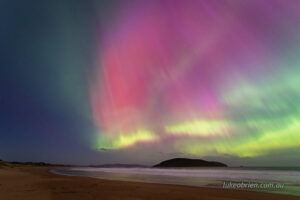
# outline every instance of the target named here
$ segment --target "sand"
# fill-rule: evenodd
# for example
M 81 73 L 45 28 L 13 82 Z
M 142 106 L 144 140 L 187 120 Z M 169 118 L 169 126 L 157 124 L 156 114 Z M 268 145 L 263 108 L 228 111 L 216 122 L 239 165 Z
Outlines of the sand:
M 217 199 L 222 200 L 246 199 L 251 200 L 267 200 L 300 199 L 296 196 L 292 196 L 259 192 L 218 189 L 194 187 L 170 185 L 115 181 L 103 180 L 85 177 L 78 177 L 53 174 L 48 171 L 54 167 L 20 166 L 22 167 L 0 167 L 0 200 L 48 200 L 52 199 L 59 200 L 90 200 L 94 199 L 107 200 L 105 199 L 114 200 L 122 199 L 127 200 L 149 199 L 154 200 L 161 199 L 166 200 L 170 199 L 185 200 L 198 199 L 213 200 Z

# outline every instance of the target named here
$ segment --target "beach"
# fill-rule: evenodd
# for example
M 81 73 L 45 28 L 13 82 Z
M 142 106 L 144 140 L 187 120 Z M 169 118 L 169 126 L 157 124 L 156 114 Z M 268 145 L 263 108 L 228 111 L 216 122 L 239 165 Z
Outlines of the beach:
M 293 196 L 260 192 L 225 189 L 219 189 L 199 187 L 184 186 L 161 184 L 144 183 L 120 181 L 114 181 L 98 179 L 86 177 L 69 176 L 54 174 L 49 171 L 58 168 L 56 167 L 20 166 L 16 167 L 0 167 L 0 199 L 9 200 L 48 200 L 52 199 L 59 200 L 80 200 L 107 199 L 111 200 L 124 199 L 132 199 L 136 200 L 141 199 L 179 199 L 208 199 L 210 200 L 225 199 L 231 200 L 238 199 L 258 200 L 263 199 L 277 200 L 286 199 L 300 199 L 296 196 Z

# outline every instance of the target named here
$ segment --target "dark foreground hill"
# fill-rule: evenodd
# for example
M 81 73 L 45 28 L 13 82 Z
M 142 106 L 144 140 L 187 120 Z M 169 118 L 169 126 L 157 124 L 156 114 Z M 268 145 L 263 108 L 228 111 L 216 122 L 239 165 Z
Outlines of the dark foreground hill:
M 3 167 L 11 166 L 11 164 L 4 161 L 0 160 L 0 167 L 5 166 Z
M 167 160 L 162 162 L 158 164 L 153 166 L 154 167 L 191 167 L 227 167 L 227 165 L 223 163 L 214 161 L 207 161 L 199 159 L 195 159 L 179 158 L 175 158 L 173 159 Z

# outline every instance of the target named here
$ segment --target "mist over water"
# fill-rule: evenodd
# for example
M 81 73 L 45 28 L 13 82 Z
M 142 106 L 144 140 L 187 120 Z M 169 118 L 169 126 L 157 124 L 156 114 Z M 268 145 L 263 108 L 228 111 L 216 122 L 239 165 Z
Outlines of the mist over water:
M 267 183 L 280 184 L 284 187 L 280 188 L 251 189 L 252 190 L 286 194 L 299 195 L 300 197 L 300 168 L 245 168 L 178 168 L 167 169 L 155 168 L 103 168 L 81 167 L 78 168 L 55 170 L 54 173 L 77 176 L 84 176 L 102 179 L 113 180 L 128 181 L 152 183 L 170 184 L 194 186 L 207 187 L 222 188 L 225 182 L 232 182 L 237 183 L 241 182 L 246 183 Z

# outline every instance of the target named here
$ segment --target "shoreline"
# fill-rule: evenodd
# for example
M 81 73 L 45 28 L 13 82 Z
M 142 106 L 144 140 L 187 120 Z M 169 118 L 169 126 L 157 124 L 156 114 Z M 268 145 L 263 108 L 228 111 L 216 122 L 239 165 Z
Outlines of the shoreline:
M 59 167 L 47 167 L 25 166 L 18 166 L 16 167 L 0 167 L 0 199 L 12 200 L 17 199 L 27 200 L 54 199 L 62 200 L 91 199 L 147 199 L 210 199 L 214 200 L 221 199 L 254 199 L 252 200 L 268 199 L 272 200 L 289 199 L 293 200 L 299 199 L 299 196 L 295 196 L 279 194 L 252 191 L 228 189 L 222 189 L 199 187 L 166 184 L 148 183 L 122 181 L 108 180 L 79 176 L 70 176 L 53 173 L 49 171 L 61 168 Z
M 186 186 L 207 188 L 239 190 L 246 191 L 252 191 L 296 196 L 300 196 L 299 185 L 300 187 L 300 182 L 292 182 L 297 180 L 292 178 L 299 176 L 300 172 L 295 172 L 295 175 L 291 175 L 290 171 L 285 172 L 279 171 L 254 171 L 252 168 L 250 172 L 246 170 L 246 173 L 241 173 L 241 170 L 227 170 L 233 172 L 228 174 L 226 170 L 210 171 L 215 169 L 210 168 L 205 170 L 197 168 L 196 171 L 200 170 L 197 174 L 196 172 L 187 168 L 174 168 L 168 169 L 164 168 L 160 169 L 146 168 L 106 168 L 74 167 L 67 169 L 60 169 L 50 170 L 54 173 L 62 175 L 88 177 L 106 180 L 145 183 L 172 185 Z M 286 179 L 277 179 L 276 176 L 289 175 Z M 250 177 L 246 175 L 250 173 Z M 240 179 L 242 175 L 244 179 Z M 162 172 L 161 170 L 167 170 Z

